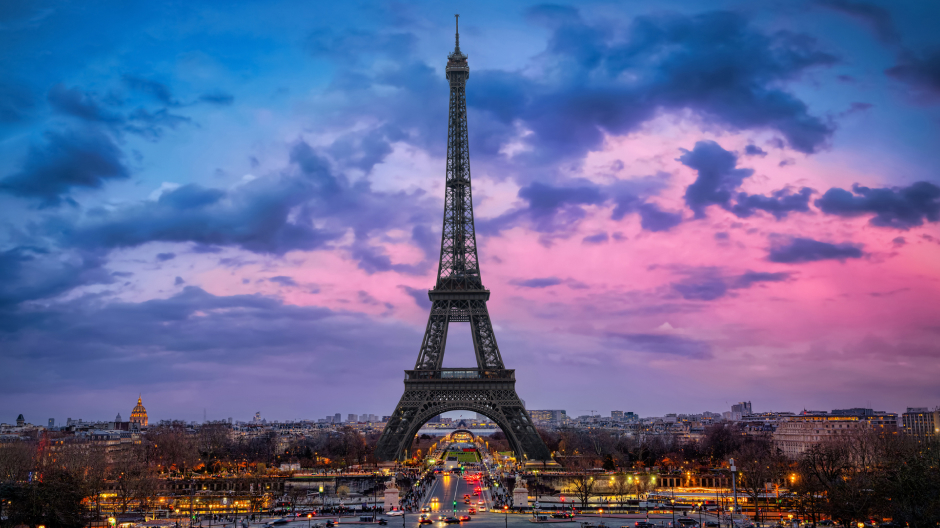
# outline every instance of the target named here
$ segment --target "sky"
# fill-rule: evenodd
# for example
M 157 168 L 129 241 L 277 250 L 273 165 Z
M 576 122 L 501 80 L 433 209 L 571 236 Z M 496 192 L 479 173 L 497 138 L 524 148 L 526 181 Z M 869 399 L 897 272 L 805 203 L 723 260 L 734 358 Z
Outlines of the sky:
M 140 394 L 153 422 L 162 419 L 313 419 L 336 413 L 391 415 L 421 343 L 437 269 L 443 206 L 448 93 L 443 67 L 454 46 L 454 13 L 460 13 L 461 50 L 469 56 L 467 99 L 475 214 L 482 276 L 501 353 L 529 409 L 566 409 L 569 415 L 632 411 L 644 416 L 729 410 L 736 401 L 752 400 L 754 411 L 828 410 L 855 406 L 902 413 L 909 406 L 940 406 L 940 73 L 940 4 L 918 1 L 588 1 L 553 4 L 530 2 L 53 2 L 13 0 L 0 7 L 0 401 L 1 421 L 127 417 Z M 474 366 L 469 327 L 454 323 L 443 366 Z

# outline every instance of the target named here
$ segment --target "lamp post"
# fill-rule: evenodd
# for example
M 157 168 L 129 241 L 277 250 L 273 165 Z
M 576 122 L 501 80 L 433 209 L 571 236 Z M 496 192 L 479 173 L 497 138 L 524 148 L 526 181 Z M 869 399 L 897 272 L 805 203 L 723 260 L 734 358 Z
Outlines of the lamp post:
M 503 507 L 504 515 L 505 527 L 508 528 L 508 506 L 504 505 Z
M 734 497 L 734 505 L 732 511 L 731 519 L 732 525 L 734 522 L 734 511 L 738 510 L 738 505 L 736 487 L 736 468 L 733 457 L 732 459 L 729 459 L 732 479 L 732 489 Z

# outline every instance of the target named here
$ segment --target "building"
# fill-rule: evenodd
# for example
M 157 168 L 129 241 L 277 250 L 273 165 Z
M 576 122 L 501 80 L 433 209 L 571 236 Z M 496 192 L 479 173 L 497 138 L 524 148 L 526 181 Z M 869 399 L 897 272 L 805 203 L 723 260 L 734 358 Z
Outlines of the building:
M 774 444 L 788 457 L 796 458 L 816 444 L 836 439 L 842 436 L 867 431 L 882 431 L 888 433 L 897 433 L 897 413 L 875 412 L 869 414 L 840 415 L 817 411 L 804 411 L 800 414 L 783 418 L 777 425 L 773 435 Z
M 25 424 L 25 419 L 23 414 L 19 414 L 16 420 L 16 423 L 17 427 L 23 427 Z
M 341 413 L 335 413 L 333 417 L 333 423 L 339 424 L 337 423 L 342 423 L 342 420 Z
M 624 417 L 624 412 L 622 411 L 611 411 L 611 420 L 616 421 L 623 421 Z
M 925 407 L 919 407 L 917 408 L 907 408 L 907 412 L 903 413 L 902 418 L 902 426 L 904 434 L 915 438 L 919 440 L 930 440 L 940 437 L 940 406 L 931 411 Z
M 740 402 L 731 406 L 731 413 L 740 413 L 742 416 L 752 414 L 752 410 L 751 401 L 745 402 Z
M 564 410 L 530 410 L 529 413 L 533 421 L 545 423 L 562 423 L 567 420 L 566 411 Z
M 55 419 L 53 418 L 49 418 L 48 421 L 48 428 L 53 428 L 55 423 Z
M 141 397 L 139 396 L 137 404 L 133 409 L 130 418 L 130 423 L 136 424 L 138 428 L 143 428 L 148 426 L 148 417 L 147 412 L 142 403 Z
M 347 422 L 351 423 L 355 423 L 359 422 L 359 416 L 356 414 L 349 413 L 347 417 Z

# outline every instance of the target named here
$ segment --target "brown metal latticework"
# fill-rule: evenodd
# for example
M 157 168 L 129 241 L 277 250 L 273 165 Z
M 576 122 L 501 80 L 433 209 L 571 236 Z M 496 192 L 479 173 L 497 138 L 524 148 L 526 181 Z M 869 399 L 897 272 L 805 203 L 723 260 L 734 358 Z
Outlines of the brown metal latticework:
M 474 411 L 491 419 L 504 431 L 518 459 L 549 460 L 550 453 L 536 431 L 529 416 L 515 390 L 514 371 L 504 368 L 487 308 L 490 292 L 483 287 L 478 260 L 473 216 L 466 107 L 466 83 L 469 76 L 467 57 L 460 51 L 458 31 L 454 51 L 448 55 L 446 74 L 450 87 L 450 94 L 445 202 L 439 271 L 435 288 L 428 293 L 433 306 L 414 370 L 406 372 L 404 394 L 378 442 L 376 454 L 379 459 L 398 460 L 406 458 L 414 437 L 422 425 L 439 413 L 456 410 Z M 469 322 L 477 361 L 477 369 L 442 369 L 449 322 Z

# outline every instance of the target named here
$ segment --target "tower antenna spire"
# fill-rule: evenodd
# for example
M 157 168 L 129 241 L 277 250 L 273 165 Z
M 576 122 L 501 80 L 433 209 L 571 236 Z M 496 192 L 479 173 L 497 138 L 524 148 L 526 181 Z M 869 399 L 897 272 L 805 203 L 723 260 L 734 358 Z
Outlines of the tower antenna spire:
M 456 29 L 455 34 L 455 49 L 459 51 L 459 14 L 455 14 L 455 25 Z

